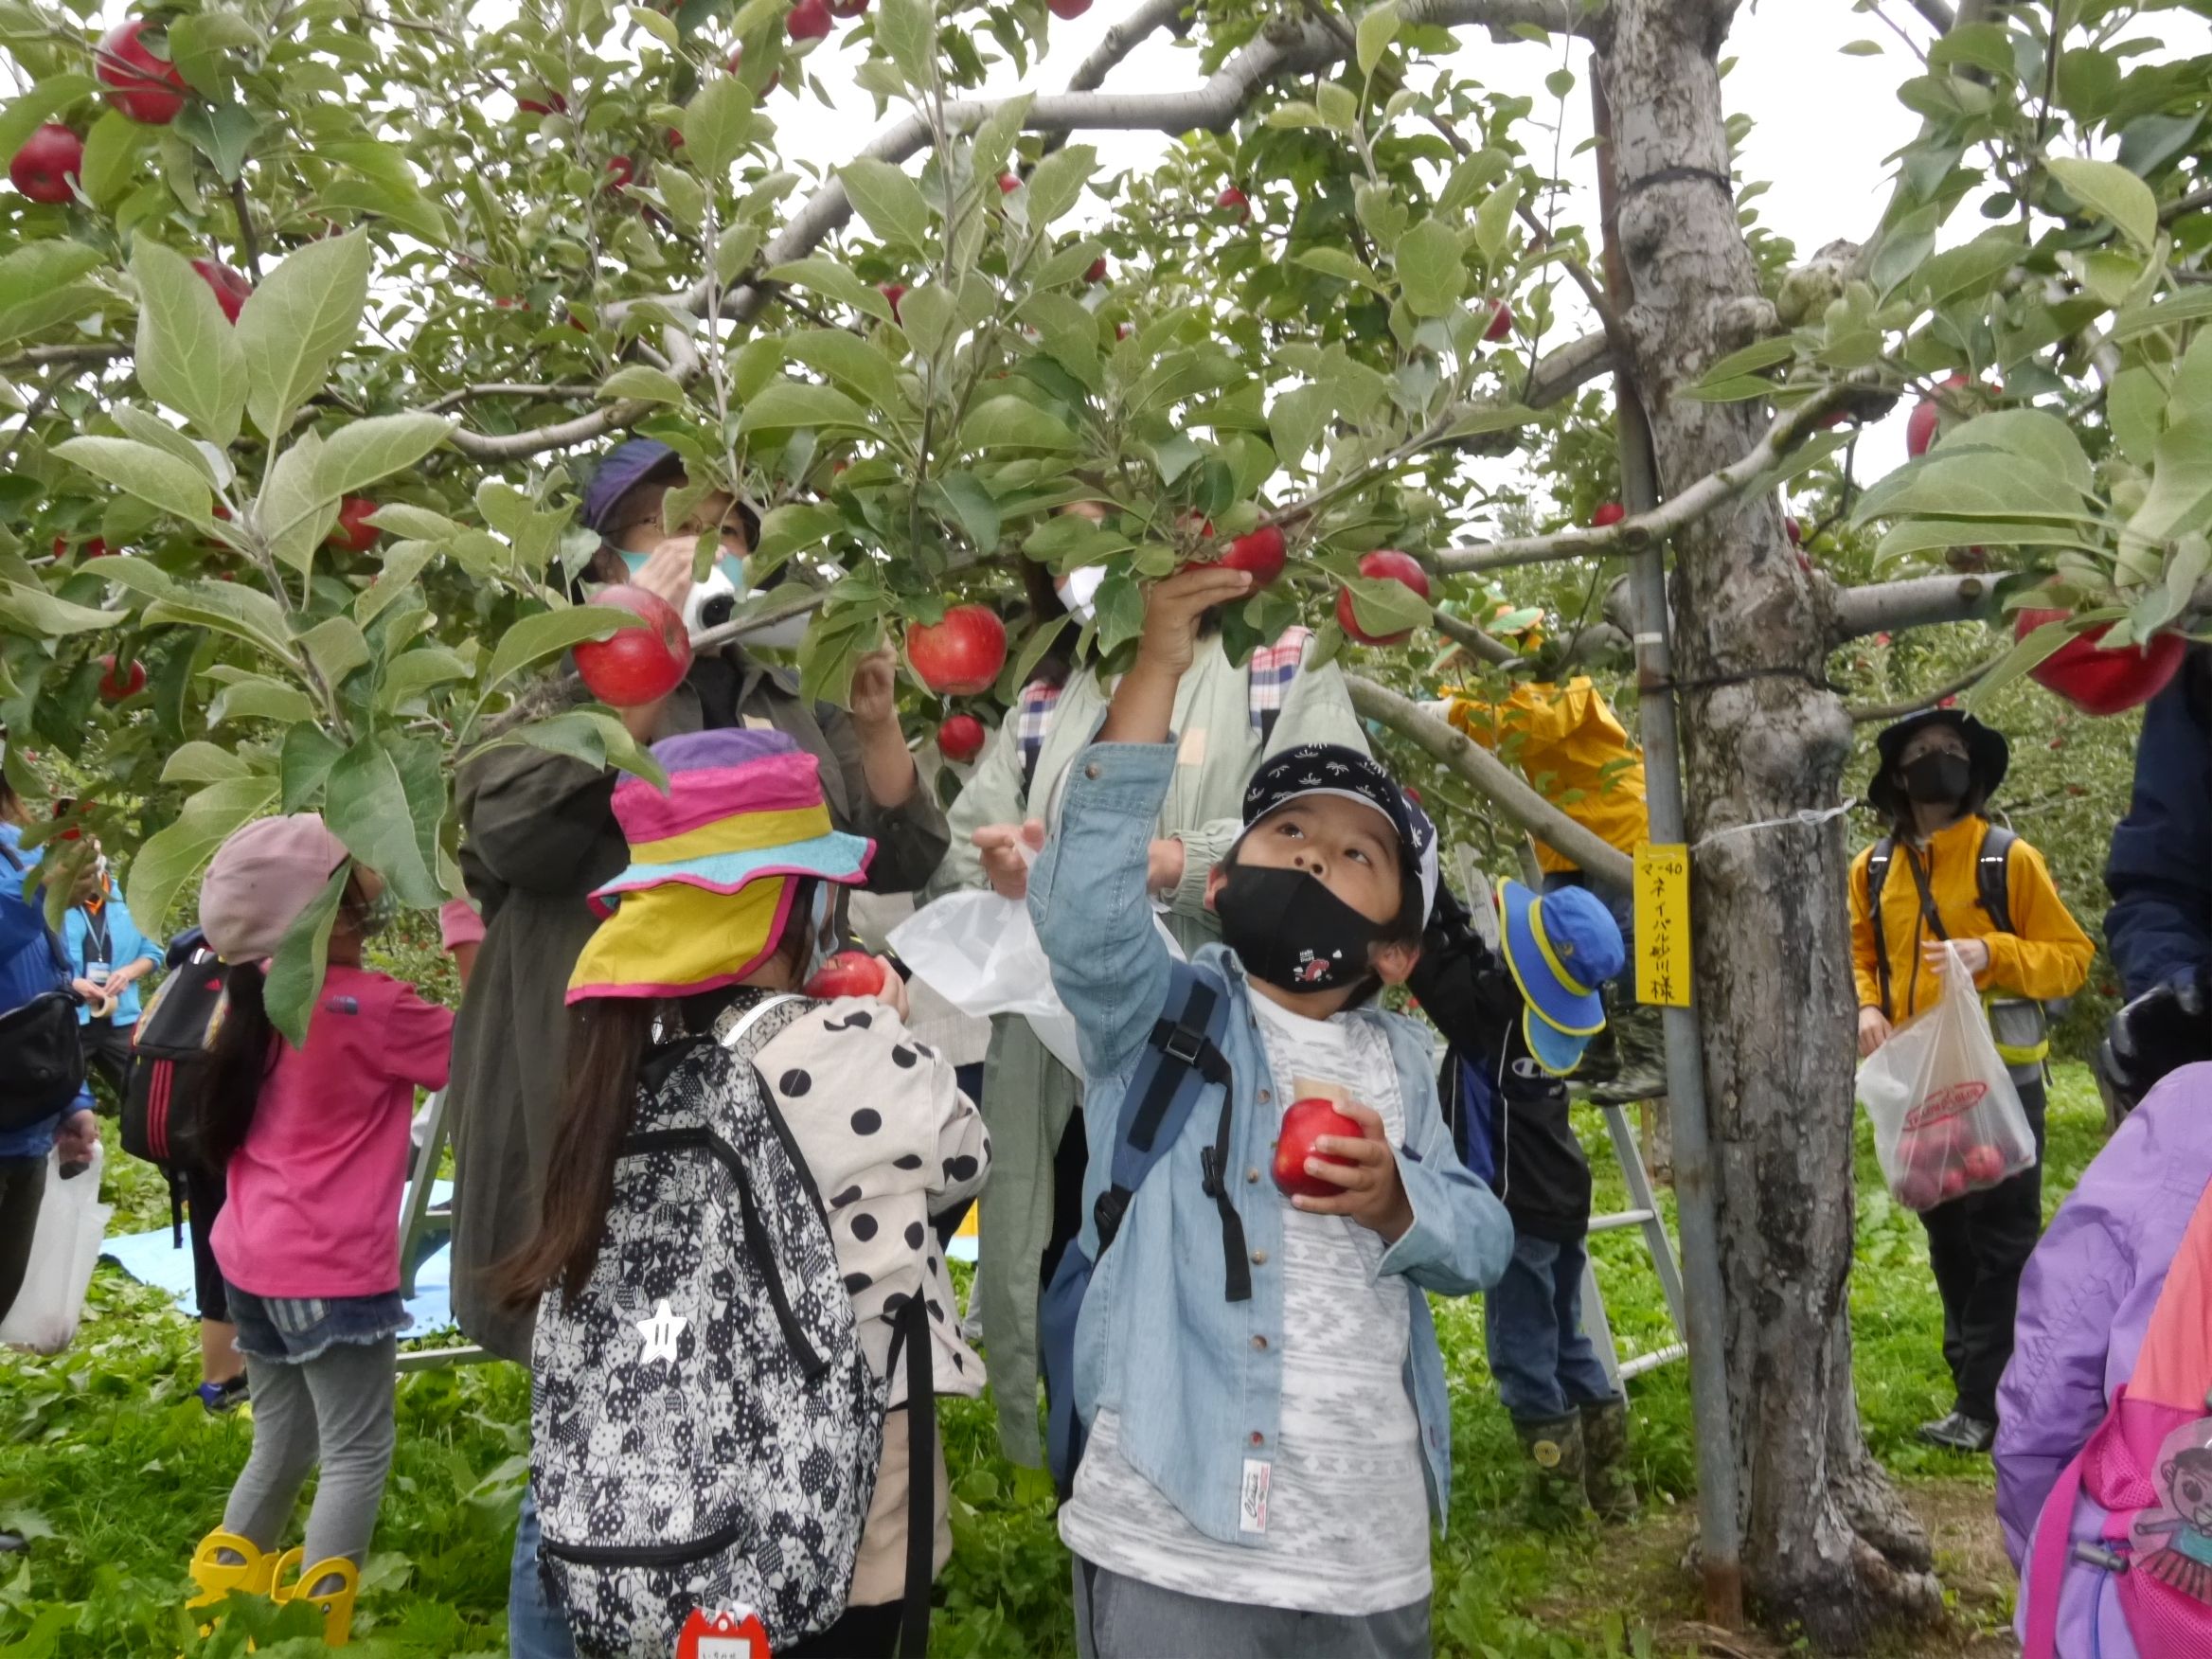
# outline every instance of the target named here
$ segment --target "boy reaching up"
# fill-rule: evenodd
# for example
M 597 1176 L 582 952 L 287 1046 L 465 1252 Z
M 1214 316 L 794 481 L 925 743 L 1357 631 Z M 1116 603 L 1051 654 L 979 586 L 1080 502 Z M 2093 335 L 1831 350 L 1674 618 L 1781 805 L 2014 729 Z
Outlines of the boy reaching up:
M 1493 1283 L 1509 1259 L 1512 1228 L 1500 1204 L 1459 1165 L 1440 1115 L 1424 1028 L 1365 1005 L 1413 969 L 1436 881 L 1434 831 L 1380 766 L 1353 750 L 1317 744 L 1288 751 L 1259 768 L 1244 799 L 1244 833 L 1208 882 L 1224 940 L 1197 954 L 1197 973 L 1228 1006 L 1197 1067 L 1211 1084 L 1132 1194 L 1108 1195 L 1130 1090 L 1168 1017 L 1175 970 L 1152 922 L 1146 853 L 1180 754 L 1168 727 L 1178 680 L 1191 664 L 1201 614 L 1249 592 L 1248 575 L 1209 566 L 1182 572 L 1152 588 L 1135 665 L 1120 683 L 1098 739 L 1070 773 L 1057 832 L 1032 875 L 1029 902 L 1060 991 L 1081 1030 L 1091 1157 L 1080 1247 L 1095 1266 L 1074 1330 L 1073 1405 L 1087 1435 L 1060 1526 L 1073 1556 L 1079 1647 L 1087 1659 L 1260 1659 L 1298 1651 L 1348 1659 L 1405 1659 L 1429 1653 L 1430 1526 L 1448 1511 L 1451 1426 L 1443 1368 L 1424 1293 L 1465 1295 Z M 1286 1198 L 1267 1177 L 1286 1108 L 1316 1093 L 1336 1098 L 1361 1135 L 1319 1138 L 1304 1168 L 1324 1195 Z

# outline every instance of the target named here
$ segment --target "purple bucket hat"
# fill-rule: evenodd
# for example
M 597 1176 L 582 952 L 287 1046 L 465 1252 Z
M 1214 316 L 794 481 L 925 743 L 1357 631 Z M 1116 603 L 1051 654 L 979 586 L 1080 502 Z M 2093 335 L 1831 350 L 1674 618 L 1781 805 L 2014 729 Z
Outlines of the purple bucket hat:
M 617 528 L 615 520 L 619 504 L 637 487 L 663 474 L 683 475 L 683 459 L 670 446 L 653 439 L 633 437 L 617 444 L 598 466 L 583 492 L 582 524 L 604 538 L 613 538 Z M 748 545 L 759 544 L 759 517 L 750 504 L 740 500 L 737 510 L 746 526 Z

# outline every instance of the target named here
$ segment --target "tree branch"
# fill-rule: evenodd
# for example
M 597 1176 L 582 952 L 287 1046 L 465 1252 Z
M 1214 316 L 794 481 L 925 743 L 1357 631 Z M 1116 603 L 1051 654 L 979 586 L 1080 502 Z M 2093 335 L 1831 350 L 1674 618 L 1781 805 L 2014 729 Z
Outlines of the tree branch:
M 1971 575 L 1918 578 L 1836 590 L 1832 597 L 1828 640 L 1831 649 L 1847 640 L 1874 633 L 1970 619 L 1989 613 L 1996 586 L 1992 578 Z
M 1625 855 L 1554 807 L 1507 766 L 1474 741 L 1397 692 L 1357 674 L 1344 675 L 1355 710 L 1365 718 L 1376 720 L 1407 737 L 1493 803 L 1507 818 L 1572 860 L 1592 877 L 1626 890 L 1632 884 L 1632 865 Z
M 1482 570 L 1578 558 L 1632 554 L 1720 508 L 1752 487 L 1812 432 L 1829 413 L 1846 404 L 1859 388 L 1834 385 L 1776 418 L 1755 447 L 1735 463 L 1693 483 L 1649 511 L 1603 527 L 1572 527 L 1547 535 L 1443 549 L 1434 560 L 1443 570 Z
M 1947 33 L 1956 26 L 1957 19 L 1947 0 L 1911 0 L 1914 9 L 1940 33 Z
M 473 400 L 489 397 L 520 397 L 537 400 L 559 400 L 590 398 L 597 392 L 597 383 L 544 384 L 497 382 L 468 385 L 445 394 L 422 406 L 429 413 L 440 413 Z
M 1884 705 L 1854 705 L 1848 709 L 1849 718 L 1856 723 L 1900 720 L 1939 704 L 1963 692 L 1977 683 L 1993 669 L 2006 653 L 2001 651 L 1976 665 L 1950 681 L 1902 701 Z

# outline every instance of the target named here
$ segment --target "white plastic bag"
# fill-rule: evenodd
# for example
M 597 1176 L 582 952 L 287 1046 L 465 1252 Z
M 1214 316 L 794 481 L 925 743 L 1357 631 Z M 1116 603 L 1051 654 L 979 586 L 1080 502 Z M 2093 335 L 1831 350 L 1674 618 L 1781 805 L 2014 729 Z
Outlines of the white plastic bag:
M 1876 1152 L 1894 1199 L 1920 1212 L 1975 1190 L 1987 1189 L 2033 1166 L 2036 1156 L 2032 1132 L 1956 944 L 1947 940 L 1936 1006 L 1900 1026 L 1858 1069 L 1856 1092 L 1873 1125 Z
M 98 1202 L 102 1165 L 102 1153 L 97 1143 L 90 1163 L 65 1181 L 61 1177 L 59 1150 L 49 1152 L 45 1188 L 22 1288 L 0 1326 L 0 1343 L 52 1354 L 66 1347 L 76 1335 L 91 1276 L 98 1261 L 112 1208 Z

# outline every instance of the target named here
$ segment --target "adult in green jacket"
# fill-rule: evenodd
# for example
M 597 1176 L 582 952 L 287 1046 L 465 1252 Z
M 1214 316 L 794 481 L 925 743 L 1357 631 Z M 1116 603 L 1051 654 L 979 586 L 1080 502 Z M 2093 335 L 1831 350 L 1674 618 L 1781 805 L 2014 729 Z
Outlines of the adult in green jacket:
M 544 1173 L 565 1081 L 566 984 L 573 966 L 597 923 L 584 897 L 627 864 L 627 847 L 610 806 L 616 772 L 523 745 L 497 747 L 462 767 L 456 785 L 465 834 L 459 863 L 487 928 L 456 1025 L 448 1100 L 455 1135 L 452 1302 L 466 1334 L 499 1357 L 527 1364 L 534 1311 L 506 1309 L 488 1290 L 486 1270 L 535 1236 Z M 898 723 L 888 651 L 865 660 L 855 679 L 851 713 L 800 697 L 794 676 L 754 660 L 734 645 L 701 653 L 686 681 L 659 705 L 625 711 L 625 722 L 642 741 L 722 726 L 767 724 L 821 760 L 821 778 L 835 828 L 877 842 L 867 886 L 877 892 L 911 891 L 930 877 L 949 845 L 943 812 L 919 781 Z M 662 497 L 684 479 L 677 458 L 662 445 L 632 439 L 610 455 L 585 492 L 585 523 L 606 540 L 595 578 L 633 580 L 696 614 L 702 597 L 690 584 L 692 551 L 700 529 L 720 524 L 733 565 L 749 550 L 748 518 L 727 496 L 709 495 L 673 537 L 662 527 Z M 573 677 L 543 697 L 547 705 L 586 700 Z
M 1082 1083 L 1037 1040 L 1025 1019 L 995 1018 L 980 1104 L 992 1138 L 992 1175 L 979 1201 L 981 1251 L 978 1270 L 986 1355 L 1003 1447 L 1011 1461 L 1033 1466 L 1044 1462 L 1037 1420 L 1037 1300 L 1057 1254 L 1078 1231 L 1085 1143 L 1079 1115 Z M 1167 926 L 1187 955 L 1219 937 L 1218 921 L 1204 903 L 1208 873 L 1241 833 L 1243 792 L 1262 758 L 1279 750 L 1313 741 L 1367 748 L 1341 673 L 1333 665 L 1308 667 L 1312 636 L 1297 628 L 1239 668 L 1226 658 L 1217 633 L 1201 637 L 1194 666 L 1180 681 L 1173 716 L 1180 756 L 1152 847 L 1151 884 Z M 1042 846 L 1044 825 L 1055 818 L 1061 781 L 1102 721 L 1112 690 L 1091 667 L 1049 657 L 988 743 L 950 815 L 953 848 L 930 883 L 928 896 L 988 885 L 1011 898 L 1026 893 L 1026 867 L 1014 842 Z M 1045 622 L 1067 609 L 1083 617 L 1100 572 L 1079 570 L 1054 587 L 1029 564 L 1032 607 Z

